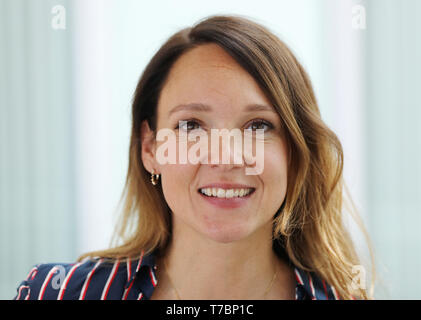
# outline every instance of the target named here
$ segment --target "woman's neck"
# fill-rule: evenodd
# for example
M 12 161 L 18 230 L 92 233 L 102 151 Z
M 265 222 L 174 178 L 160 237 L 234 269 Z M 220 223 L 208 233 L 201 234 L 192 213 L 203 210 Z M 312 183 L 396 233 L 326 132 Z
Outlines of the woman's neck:
M 294 284 L 292 270 L 278 258 L 272 247 L 271 226 L 267 226 L 267 230 L 259 230 L 260 234 L 256 233 L 244 239 L 228 243 L 221 243 L 205 238 L 194 231 L 178 233 L 174 232 L 172 240 L 167 249 L 157 260 L 158 270 L 157 269 L 158 286 L 155 290 L 162 294 L 171 292 L 172 298 L 167 296 L 168 299 L 244 299 L 267 299 L 279 297 L 282 291 L 285 298 L 293 298 L 294 290 Z M 263 231 L 268 235 L 266 239 L 262 238 Z

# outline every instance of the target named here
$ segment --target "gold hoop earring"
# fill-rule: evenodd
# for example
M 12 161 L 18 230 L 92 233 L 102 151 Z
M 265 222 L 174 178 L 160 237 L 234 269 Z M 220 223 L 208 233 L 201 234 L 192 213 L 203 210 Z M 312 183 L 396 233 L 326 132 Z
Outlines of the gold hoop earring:
M 151 175 L 151 182 L 153 185 L 157 185 L 160 175 L 161 174 L 155 174 L 155 173 L 154 169 Z

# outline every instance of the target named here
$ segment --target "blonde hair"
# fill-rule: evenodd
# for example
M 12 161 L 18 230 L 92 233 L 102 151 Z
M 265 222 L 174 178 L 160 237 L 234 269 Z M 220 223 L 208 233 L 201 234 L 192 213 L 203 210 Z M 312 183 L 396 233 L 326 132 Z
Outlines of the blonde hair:
M 282 206 L 274 216 L 273 227 L 274 246 L 282 249 L 291 261 L 298 267 L 315 273 L 334 287 L 342 299 L 358 298 L 363 299 L 370 298 L 364 287 L 353 291 L 350 285 L 354 276 L 351 269 L 360 262 L 351 238 L 344 225 L 342 212 L 344 183 L 343 178 L 343 151 L 339 138 L 323 123 L 310 80 L 305 71 L 288 47 L 266 28 L 246 18 L 238 16 L 212 16 L 174 34 L 156 53 L 145 69 L 138 83 L 134 96 L 132 108 L 132 123 L 128 170 L 125 187 L 122 195 L 123 207 L 121 218 L 116 233 L 123 243 L 106 250 L 87 253 L 80 257 L 99 256 L 112 258 L 135 257 L 143 250 L 146 254 L 158 249 L 165 249 L 171 238 L 171 224 L 170 211 L 161 188 L 153 187 L 150 182 L 150 174 L 143 166 L 141 155 L 141 124 L 145 119 L 156 135 L 157 101 L 172 65 L 184 53 L 202 44 L 216 43 L 235 59 L 256 81 L 270 100 L 283 121 L 291 156 L 286 197 Z M 368 242 L 367 234 L 354 209 L 354 214 Z M 371 254 L 372 273 L 374 281 L 374 262 Z

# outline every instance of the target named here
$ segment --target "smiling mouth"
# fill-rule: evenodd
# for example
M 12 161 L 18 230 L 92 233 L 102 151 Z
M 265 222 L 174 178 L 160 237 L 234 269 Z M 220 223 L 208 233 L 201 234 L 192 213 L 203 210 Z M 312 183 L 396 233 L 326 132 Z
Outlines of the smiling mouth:
M 233 188 L 229 189 L 217 188 L 200 188 L 202 189 L 198 189 L 198 192 L 203 195 L 210 198 L 221 199 L 227 199 L 244 198 L 250 196 L 257 189 L 253 188 Z

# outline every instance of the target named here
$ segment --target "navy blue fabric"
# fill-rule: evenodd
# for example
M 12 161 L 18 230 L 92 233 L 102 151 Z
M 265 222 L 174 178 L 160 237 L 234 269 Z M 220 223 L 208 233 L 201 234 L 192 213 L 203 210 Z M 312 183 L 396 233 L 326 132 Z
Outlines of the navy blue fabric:
M 32 269 L 27 277 L 19 286 L 14 300 L 76 300 L 80 299 L 91 300 L 149 300 L 158 282 L 155 271 L 156 267 L 154 254 L 144 255 L 142 251 L 138 259 L 110 261 L 97 258 L 74 264 L 57 264 L 51 263 L 37 265 Z M 315 274 L 294 267 L 296 282 L 296 300 L 317 300 L 338 299 L 335 289 L 329 285 Z

